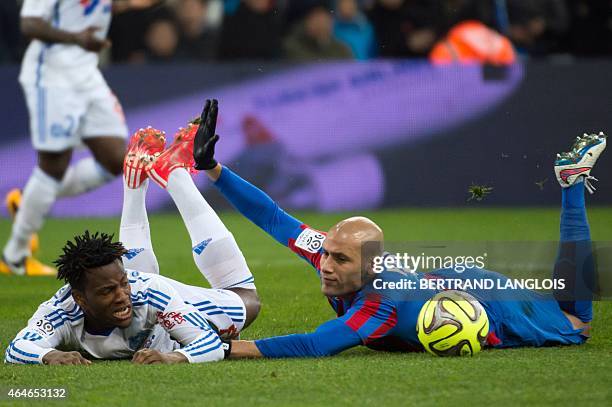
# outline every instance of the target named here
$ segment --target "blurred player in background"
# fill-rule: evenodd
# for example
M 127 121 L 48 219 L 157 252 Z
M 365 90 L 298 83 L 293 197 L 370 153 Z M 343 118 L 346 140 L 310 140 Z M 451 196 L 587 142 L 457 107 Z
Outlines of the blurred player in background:
M 37 235 L 56 198 L 81 194 L 105 184 L 121 173 L 127 129 L 121 105 L 106 83 L 98 67 L 98 52 L 110 45 L 106 37 L 110 24 L 113 7 L 117 12 L 154 5 L 158 0 L 128 0 L 113 2 L 106 0 L 25 0 L 21 12 L 21 28 L 23 35 L 32 39 L 23 60 L 19 80 L 23 89 L 29 113 L 32 144 L 38 155 L 38 162 L 22 193 L 18 190 L 10 191 L 6 199 L 10 214 L 14 216 L 12 232 L 2 254 L 0 272 L 24 275 L 55 275 L 56 271 L 33 258 L 31 248 L 36 249 L 38 245 Z M 73 149 L 84 143 L 93 155 L 70 166 Z
M 250 341 L 231 341 L 231 357 L 267 357 L 271 358 L 328 356 L 359 345 L 364 345 L 376 350 L 397 351 L 418 351 L 423 349 L 416 332 L 417 317 L 424 303 L 438 292 L 434 289 L 421 288 L 420 279 L 492 279 L 504 283 L 509 279 L 499 273 L 477 268 L 466 269 L 462 274 L 452 269 L 442 269 L 426 273 L 418 272 L 412 273 L 399 269 L 386 269 L 380 274 L 373 274 L 373 258 L 388 255 L 383 252 L 383 230 L 371 220 L 363 217 L 353 217 L 339 222 L 326 233 L 313 229 L 285 212 L 263 192 L 214 160 L 214 145 L 220 137 L 209 131 L 210 139 L 196 137 L 194 150 L 197 169 L 204 170 L 222 194 L 246 217 L 315 268 L 320 279 L 322 290 L 338 317 L 323 324 L 313 333 L 282 336 Z M 566 289 L 555 293 L 555 299 L 549 299 L 532 290 L 476 289 L 464 290 L 479 300 L 487 312 L 491 327 L 485 340 L 490 347 L 544 346 L 554 344 L 582 344 L 588 338 L 592 316 L 592 287 L 588 284 L 594 273 L 589 226 L 587 220 L 584 195 L 585 188 L 593 192 L 591 170 L 606 146 L 605 134 L 601 133 L 578 137 L 570 151 L 558 155 L 554 167 L 557 178 L 562 187 L 562 203 L 559 252 L 553 275 L 555 279 L 566 279 Z M 414 281 L 416 289 L 397 290 L 376 288 L 374 276 L 388 282 Z
M 220 341 L 234 338 L 255 319 L 260 309 L 253 277 L 232 235 L 199 192 L 189 174 L 193 164 L 193 139 L 198 126 L 193 124 L 178 133 L 172 145 L 164 151 L 165 139 L 163 133 L 151 128 L 139 130 L 132 138 L 125 161 L 124 182 L 124 199 L 120 231 L 120 243 L 112 241 L 112 236 L 86 233 L 67 243 L 58 261 L 59 277 L 67 282 L 50 300 L 42 303 L 25 328 L 18 333 L 5 352 L 5 362 L 20 364 L 91 364 L 90 359 L 124 359 L 130 357 L 134 363 L 144 364 L 163 363 L 197 363 L 223 359 L 225 354 Z M 177 206 L 192 239 L 194 262 L 213 288 L 186 285 L 159 275 L 159 267 L 152 246 L 145 201 L 149 177 L 167 190 Z

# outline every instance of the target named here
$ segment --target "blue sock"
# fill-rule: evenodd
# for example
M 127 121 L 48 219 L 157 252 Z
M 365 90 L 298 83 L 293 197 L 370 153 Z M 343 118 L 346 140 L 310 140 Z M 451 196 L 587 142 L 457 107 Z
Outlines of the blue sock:
M 570 187 L 562 189 L 562 205 L 560 227 L 560 241 L 563 242 L 590 240 L 590 231 L 587 218 L 584 193 L 584 182 L 579 182 Z
M 555 294 L 561 309 L 577 317 L 584 322 L 592 320 L 592 295 L 594 289 L 595 273 L 590 236 L 590 230 L 586 213 L 584 187 L 584 182 L 578 182 L 572 186 L 562 190 L 562 205 L 560 225 L 560 241 L 558 255 L 553 275 L 554 279 L 564 279 L 566 287 L 562 290 L 557 290 Z

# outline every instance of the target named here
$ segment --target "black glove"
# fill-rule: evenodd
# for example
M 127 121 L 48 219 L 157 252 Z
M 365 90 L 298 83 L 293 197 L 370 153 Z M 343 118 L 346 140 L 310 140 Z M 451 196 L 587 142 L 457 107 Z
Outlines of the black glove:
M 215 168 L 218 163 L 214 158 L 214 150 L 216 142 L 219 140 L 219 136 L 215 134 L 218 111 L 218 101 L 215 99 L 211 100 L 207 99 L 204 108 L 200 117 L 200 123 L 194 139 L 194 147 L 193 152 L 195 164 L 195 169 L 200 170 L 209 170 Z

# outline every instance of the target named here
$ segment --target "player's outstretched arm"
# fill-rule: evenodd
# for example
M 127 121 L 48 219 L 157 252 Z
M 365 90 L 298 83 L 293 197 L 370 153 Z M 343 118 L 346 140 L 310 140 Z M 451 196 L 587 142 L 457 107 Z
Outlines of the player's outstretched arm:
M 216 161 L 215 156 L 215 146 L 220 137 L 215 133 L 218 111 L 218 103 L 215 99 L 206 101 L 200 120 L 200 124 L 194 140 L 194 154 L 195 168 L 206 171 L 207 175 L 222 194 L 237 210 L 283 245 L 289 245 L 289 239 L 294 238 L 301 232 L 303 223 L 285 212 L 265 193 Z
M 59 351 L 49 346 L 43 338 L 36 339 L 37 332 L 24 332 L 22 331 L 9 345 L 5 352 L 5 363 L 18 364 L 34 364 L 57 365 L 88 365 L 92 362 L 85 358 L 77 351 Z
M 226 167 L 220 168 L 220 175 L 214 185 L 221 193 L 238 211 L 280 243 L 288 247 L 290 239 L 295 239 L 302 231 L 302 222 L 287 213 L 273 200 L 268 195 L 258 188 L 248 182 Z
M 358 345 L 370 343 L 375 340 L 390 334 L 397 323 L 397 314 L 396 307 L 392 300 L 376 295 L 366 295 L 360 299 L 342 316 L 321 325 L 315 332 L 306 334 L 297 334 L 268 338 L 255 341 L 232 341 L 229 353 L 229 358 L 256 358 L 260 357 L 273 358 L 308 357 L 316 357 L 331 356 Z
M 62 310 L 42 304 L 28 322 L 27 326 L 18 333 L 13 341 L 9 345 L 5 352 L 5 362 L 13 364 L 37 364 L 60 365 L 88 365 L 92 363 L 76 351 L 70 352 L 61 351 L 54 349 L 63 343 L 68 334 L 67 322 L 60 317 Z
M 323 324 L 314 332 L 306 334 L 296 334 L 267 338 L 255 341 L 232 341 L 228 357 L 232 359 L 255 358 L 269 358 L 320 357 L 331 356 L 358 345 L 362 343 L 361 337 L 353 330 L 338 319 L 334 319 Z

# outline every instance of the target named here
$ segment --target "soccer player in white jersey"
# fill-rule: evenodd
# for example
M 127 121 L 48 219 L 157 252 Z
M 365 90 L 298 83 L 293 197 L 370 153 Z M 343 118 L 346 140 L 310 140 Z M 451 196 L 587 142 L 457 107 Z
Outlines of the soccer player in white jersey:
M 259 303 L 252 275 L 232 235 L 198 191 L 188 172 L 193 166 L 193 139 L 199 125 L 191 124 L 176 135 L 173 144 L 163 152 L 165 141 L 162 132 L 150 128 L 138 130 L 132 137 L 124 165 L 124 201 L 120 230 L 120 242 L 112 242 L 111 236 L 86 232 L 65 246 L 57 262 L 59 278 L 68 282 L 51 299 L 41 304 L 24 329 L 20 331 L 5 352 L 5 363 L 36 364 L 90 364 L 92 359 L 119 359 L 132 358 L 133 363 L 193 363 L 222 360 L 227 352 L 222 342 L 234 338 L 255 319 L 259 311 Z M 183 284 L 158 274 L 158 264 L 153 252 L 144 198 L 149 184 L 148 176 L 167 190 L 173 199 L 185 223 L 193 244 L 193 257 L 198 268 L 211 285 L 211 289 Z
M 25 0 L 21 12 L 21 25 L 23 34 L 32 39 L 24 57 L 19 78 L 29 110 L 31 139 L 39 160 L 22 193 L 13 189 L 6 198 L 11 212 L 16 212 L 11 235 L 3 251 L 0 272 L 31 275 L 55 275 L 55 269 L 43 265 L 31 256 L 30 241 L 37 242 L 36 233 L 42 226 L 45 217 L 58 197 L 77 195 L 105 184 L 121 173 L 127 130 L 120 103 L 109 88 L 98 68 L 98 52 L 110 44 L 106 39 L 114 3 L 110 0 Z M 70 167 L 72 149 L 81 143 L 85 144 L 93 154 Z M 131 7 L 140 8 L 153 4 L 158 0 L 125 0 L 114 5 L 125 10 Z

